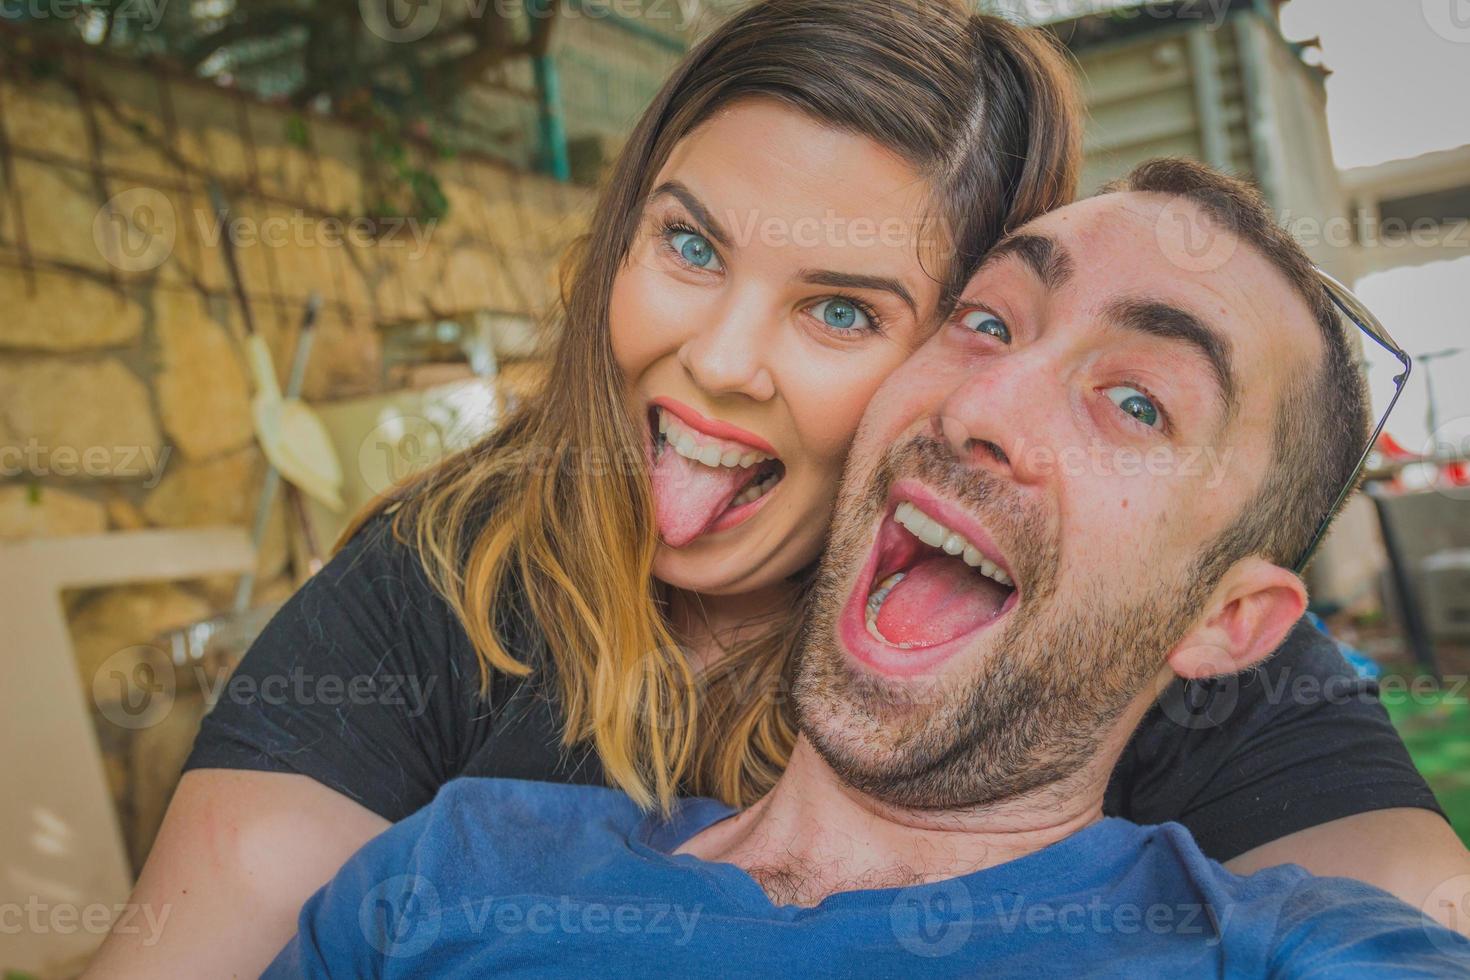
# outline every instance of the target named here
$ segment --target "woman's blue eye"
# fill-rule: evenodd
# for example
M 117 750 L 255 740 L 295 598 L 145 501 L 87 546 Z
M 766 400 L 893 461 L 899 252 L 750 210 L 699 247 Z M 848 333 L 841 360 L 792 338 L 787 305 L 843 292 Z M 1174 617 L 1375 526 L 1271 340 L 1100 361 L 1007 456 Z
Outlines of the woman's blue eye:
M 1123 411 L 1138 421 L 1152 428 L 1157 426 L 1160 420 L 1160 413 L 1156 405 L 1148 396 L 1134 388 L 1127 386 L 1117 386 L 1107 390 L 1108 397 Z
M 840 299 L 828 299 L 812 307 L 812 314 L 830 327 L 840 331 L 859 329 L 869 329 L 873 326 L 868 316 L 852 302 Z
M 961 322 L 967 329 L 991 336 L 1003 343 L 1007 344 L 1011 343 L 1011 333 L 1005 323 L 989 312 L 982 310 L 971 310 L 963 315 Z
M 706 237 L 690 232 L 676 232 L 670 238 L 670 244 L 681 257 L 695 267 L 703 269 L 719 269 L 720 265 L 713 246 Z

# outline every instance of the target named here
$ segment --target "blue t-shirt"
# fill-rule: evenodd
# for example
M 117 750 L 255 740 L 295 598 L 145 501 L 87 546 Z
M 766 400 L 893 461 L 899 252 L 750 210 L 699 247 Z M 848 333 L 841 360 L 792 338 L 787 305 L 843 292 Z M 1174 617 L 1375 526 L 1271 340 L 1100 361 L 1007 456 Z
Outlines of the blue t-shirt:
M 1205 857 L 1179 825 L 1143 826 L 1107 818 L 1055 845 L 1005 864 L 934 884 L 836 893 L 813 908 L 773 905 L 755 880 L 735 866 L 671 853 L 685 841 L 734 811 L 712 800 L 683 800 L 670 820 L 645 815 L 622 793 L 602 788 L 499 779 L 460 779 L 446 784 L 432 804 L 367 843 L 301 910 L 298 934 L 265 972 L 267 977 L 476 977 L 517 973 L 542 977 L 632 976 L 1129 977 L 1470 976 L 1470 941 L 1439 926 L 1386 893 L 1356 881 L 1313 877 L 1291 865 L 1241 878 Z

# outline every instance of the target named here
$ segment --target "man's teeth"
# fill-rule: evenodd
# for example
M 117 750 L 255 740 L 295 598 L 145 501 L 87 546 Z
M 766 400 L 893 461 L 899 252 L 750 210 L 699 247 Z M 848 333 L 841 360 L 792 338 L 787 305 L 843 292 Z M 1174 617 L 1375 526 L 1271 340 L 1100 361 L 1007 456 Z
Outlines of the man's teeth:
M 723 440 L 718 440 L 692 430 L 671 413 L 661 407 L 657 408 L 660 433 L 670 448 L 686 458 L 711 467 L 748 468 L 773 457 Z
M 907 501 L 899 504 L 894 517 L 895 521 L 926 544 L 942 549 L 948 554 L 961 557 L 966 564 L 979 570 L 981 574 L 1008 588 L 1014 588 L 1014 580 L 994 563 L 985 558 L 977 548 L 961 535 L 949 529 L 923 512 L 915 505 Z
M 872 636 L 887 645 L 905 649 L 912 649 L 914 644 L 907 642 L 893 644 L 878 630 L 877 619 L 882 605 L 893 588 L 906 577 L 904 572 L 894 574 L 883 580 L 869 596 L 865 612 L 867 629 Z

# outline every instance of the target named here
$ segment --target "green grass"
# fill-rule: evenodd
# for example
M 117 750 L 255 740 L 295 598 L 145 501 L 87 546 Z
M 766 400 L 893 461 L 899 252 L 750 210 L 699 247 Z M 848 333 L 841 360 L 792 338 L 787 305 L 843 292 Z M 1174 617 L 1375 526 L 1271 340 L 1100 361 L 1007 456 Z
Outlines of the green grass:
M 1427 698 L 1405 697 L 1387 699 L 1385 706 L 1407 745 L 1415 763 L 1430 784 L 1459 836 L 1470 847 L 1470 700 L 1464 690 L 1450 690 Z

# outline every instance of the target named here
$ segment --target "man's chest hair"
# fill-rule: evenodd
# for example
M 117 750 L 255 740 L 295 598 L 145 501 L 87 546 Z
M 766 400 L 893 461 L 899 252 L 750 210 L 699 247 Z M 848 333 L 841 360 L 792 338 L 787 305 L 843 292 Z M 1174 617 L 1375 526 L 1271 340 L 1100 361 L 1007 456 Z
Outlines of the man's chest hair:
M 745 870 L 759 884 L 771 902 L 777 906 L 792 905 L 811 908 L 834 894 L 849 891 L 908 887 L 923 883 L 925 879 L 911 868 L 900 864 L 855 875 L 834 865 L 823 867 L 793 859 L 789 864 L 755 866 Z

